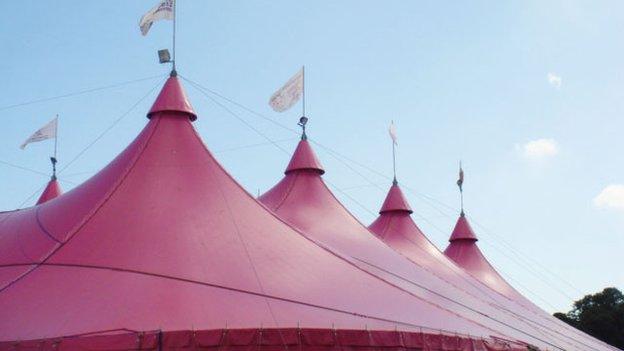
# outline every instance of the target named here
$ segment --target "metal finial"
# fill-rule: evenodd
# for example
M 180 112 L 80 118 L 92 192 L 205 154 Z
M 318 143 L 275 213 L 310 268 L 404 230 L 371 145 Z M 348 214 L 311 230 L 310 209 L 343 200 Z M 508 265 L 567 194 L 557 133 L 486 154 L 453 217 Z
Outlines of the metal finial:
M 57 159 L 54 157 L 50 157 L 50 158 L 52 165 L 53 173 L 51 178 L 53 179 L 51 180 L 56 180 L 56 167 Z
M 460 204 L 461 210 L 460 214 L 463 218 L 464 214 L 464 209 L 463 192 L 464 172 L 463 173 L 462 163 L 460 159 L 459 166 L 459 178 L 458 176 L 457 184 L 459 188 L 460 194 Z
M 308 118 L 304 116 L 302 116 L 299 121 L 298 124 L 302 129 L 301 141 L 302 140 L 307 140 L 306 129 L 306 125 L 308 121 Z

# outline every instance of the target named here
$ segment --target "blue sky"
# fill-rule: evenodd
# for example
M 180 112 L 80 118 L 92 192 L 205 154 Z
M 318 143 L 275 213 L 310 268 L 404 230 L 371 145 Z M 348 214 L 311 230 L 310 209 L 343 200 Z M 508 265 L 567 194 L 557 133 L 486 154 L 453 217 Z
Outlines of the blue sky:
M 327 172 L 325 177 L 339 197 L 364 224 L 370 223 L 382 202 L 391 176 L 391 146 L 386 127 L 394 119 L 398 132 L 398 173 L 422 230 L 443 249 L 458 213 L 457 164 L 460 157 L 464 162 L 466 210 L 480 239 L 480 246 L 496 267 L 522 292 L 549 311 L 569 309 L 572 300 L 608 286 L 624 287 L 621 258 L 624 247 L 624 147 L 622 110 L 624 106 L 624 3 L 616 1 L 587 2 L 575 1 L 444 1 L 224 1 L 178 0 L 178 69 L 181 75 L 285 125 L 296 129 L 299 108 L 278 115 L 266 105 L 271 94 L 305 63 L 310 138 L 383 175 L 342 159 L 326 149 L 315 147 Z M 0 26 L 3 83 L 0 93 L 0 209 L 13 209 L 35 194 L 24 206 L 32 205 L 47 178 L 52 141 L 31 144 L 23 152 L 17 146 L 56 114 L 60 114 L 59 167 L 63 168 L 119 118 L 118 122 L 58 176 L 67 191 L 102 168 L 131 141 L 146 123 L 145 114 L 169 68 L 157 63 L 155 50 L 171 46 L 171 22 L 156 23 L 147 37 L 140 36 L 137 19 L 157 1 L 24 1 L 5 3 Z M 252 193 L 266 190 L 279 180 L 296 143 L 296 135 L 221 99 L 215 98 L 289 153 L 284 153 L 187 83 L 186 88 L 200 119 L 194 124 L 218 160 Z M 11 105 L 149 77 L 153 78 L 90 93 L 16 106 Z M 43 175 L 11 167 L 7 163 L 36 170 Z

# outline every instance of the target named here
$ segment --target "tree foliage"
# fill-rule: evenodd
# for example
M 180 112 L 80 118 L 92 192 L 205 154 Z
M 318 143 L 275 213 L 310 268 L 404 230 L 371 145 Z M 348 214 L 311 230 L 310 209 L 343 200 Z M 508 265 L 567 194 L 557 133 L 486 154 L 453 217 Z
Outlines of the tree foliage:
M 603 341 L 624 350 L 624 295 L 618 288 L 610 287 L 592 295 L 587 295 L 574 303 L 572 310 L 566 313 L 555 313 L 554 316 L 563 321 Z

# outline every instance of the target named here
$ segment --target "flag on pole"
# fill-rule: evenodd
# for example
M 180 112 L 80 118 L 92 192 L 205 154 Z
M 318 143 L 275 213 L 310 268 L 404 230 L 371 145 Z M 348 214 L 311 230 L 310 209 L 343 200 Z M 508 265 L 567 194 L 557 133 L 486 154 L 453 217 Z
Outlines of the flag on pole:
M 149 30 L 154 22 L 165 19 L 169 20 L 173 20 L 174 16 L 174 0 L 161 0 L 158 5 L 157 5 L 151 9 L 145 14 L 141 18 L 139 23 L 141 32 L 143 36 L 147 35 Z
M 24 149 L 28 144 L 54 138 L 58 137 L 57 136 L 57 130 L 58 116 L 53 119 L 44 126 L 31 135 L 25 142 L 21 144 L 20 149 Z
M 302 95 L 304 82 L 303 79 L 303 68 L 293 76 L 278 90 L 270 97 L 269 104 L 275 112 L 283 112 L 291 108 L 296 103 L 299 101 Z
M 462 189 L 464 178 L 464 173 L 460 162 L 459 173 L 459 177 L 457 181 L 457 184 L 460 190 L 461 193 L 464 190 Z
M 397 139 L 397 135 L 396 128 L 392 120 L 391 123 L 389 127 L 389 134 L 394 144 L 394 145 L 398 145 Z

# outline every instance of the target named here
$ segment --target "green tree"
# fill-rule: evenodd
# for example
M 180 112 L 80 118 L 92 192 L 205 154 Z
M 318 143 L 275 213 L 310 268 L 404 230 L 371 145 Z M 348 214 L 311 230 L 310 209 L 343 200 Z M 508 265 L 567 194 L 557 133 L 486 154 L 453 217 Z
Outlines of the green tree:
M 587 333 L 603 341 L 624 350 L 624 295 L 618 288 L 610 287 L 592 295 L 587 295 L 573 304 L 573 309 L 566 313 L 555 313 L 554 316 L 578 329 Z

